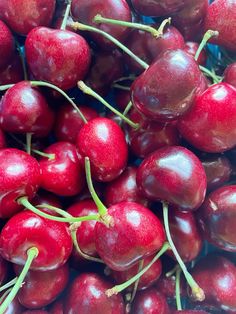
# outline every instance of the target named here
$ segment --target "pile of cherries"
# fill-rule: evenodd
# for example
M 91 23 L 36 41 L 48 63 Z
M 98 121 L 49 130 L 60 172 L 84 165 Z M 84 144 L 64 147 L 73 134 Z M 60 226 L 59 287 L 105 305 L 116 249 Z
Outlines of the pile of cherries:
M 0 0 L 0 272 L 0 314 L 88 314 L 172 314 L 236 313 L 236 185 L 235 181 L 236 131 L 236 30 L 236 0 L 134 0 Z

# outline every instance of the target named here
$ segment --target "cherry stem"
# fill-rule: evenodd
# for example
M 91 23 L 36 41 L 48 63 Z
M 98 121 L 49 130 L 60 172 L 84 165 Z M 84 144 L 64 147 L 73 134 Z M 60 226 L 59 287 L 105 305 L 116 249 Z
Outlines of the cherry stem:
M 182 270 L 185 277 L 188 283 L 192 290 L 193 297 L 198 301 L 202 301 L 206 298 L 204 292 L 199 286 L 188 271 L 179 254 L 174 244 L 170 233 L 168 217 L 168 207 L 167 203 L 163 202 L 163 213 L 164 223 L 166 234 L 171 250 L 172 250 L 179 265 Z
M 72 215 L 65 211 L 57 207 L 53 206 L 49 204 L 43 203 L 45 204 L 37 205 L 36 204 L 36 208 L 46 208 L 50 210 L 54 211 L 58 214 L 62 216 L 62 217 L 69 218 L 73 217 Z
M 98 94 L 89 87 L 82 81 L 79 81 L 77 84 L 79 89 L 84 93 L 89 95 L 93 97 L 99 101 L 105 106 L 110 109 L 113 113 L 122 118 L 122 120 L 123 120 L 133 128 L 137 128 L 138 126 L 139 125 L 135 123 L 126 117 L 124 115 L 114 108 L 104 99 Z
M 121 85 L 117 83 L 116 83 L 112 85 L 112 87 L 118 89 L 128 91 L 130 91 L 130 87 Z
M 2 314 L 5 312 L 9 305 L 14 299 L 22 285 L 25 278 L 28 272 L 33 261 L 38 255 L 39 252 L 37 248 L 35 247 L 33 247 L 27 250 L 27 259 L 21 273 L 17 279 L 15 284 L 8 295 L 0 306 L 0 314 Z
M 26 150 L 29 155 L 31 155 L 31 147 L 32 137 L 32 133 L 26 133 Z
M 16 277 L 10 281 L 2 286 L 0 288 L 0 292 L 1 292 L 12 286 L 16 283 L 18 277 Z
M 4 91 L 14 86 L 16 84 L 8 84 L 6 85 L 1 85 L 0 87 L 0 91 Z
M 22 50 L 18 41 L 15 40 L 17 49 L 19 53 L 20 58 L 23 70 L 24 76 L 24 80 L 28 80 L 28 76 L 27 72 L 26 63 Z
M 1 295 L 0 300 L 0 305 L 6 297 L 10 292 L 12 288 L 10 288 L 7 290 Z M 5 314 L 5 312 L 3 313 Z
M 161 28 L 155 29 L 155 28 L 148 25 L 137 23 L 130 22 L 113 19 L 106 18 L 99 14 L 98 14 L 94 17 L 93 21 L 98 24 L 102 23 L 116 25 L 121 26 L 138 29 L 143 31 L 148 32 L 156 38 L 158 38 L 162 36 L 163 34 L 163 30 L 166 24 L 170 24 L 171 20 L 171 18 L 169 18 L 163 21 L 160 27 Z
M 109 40 L 116 45 L 123 51 L 126 53 L 132 58 L 142 67 L 145 69 L 146 69 L 150 66 L 148 64 L 138 57 L 131 51 L 120 42 L 112 36 L 109 34 L 101 30 L 91 26 L 77 22 L 76 22 L 72 24 L 73 29 L 76 30 L 93 32 L 97 33 Z
M 131 74 L 132 75 L 121 77 L 118 79 L 113 82 L 116 83 L 117 83 L 125 81 L 134 81 L 136 78 L 136 76 Z
M 131 101 L 127 104 L 127 105 L 123 112 L 123 115 L 126 116 L 132 107 L 133 105 Z
M 146 266 L 138 273 L 133 277 L 127 281 L 119 285 L 117 285 L 110 289 L 106 290 L 106 292 L 105 292 L 108 297 L 110 297 L 115 294 L 117 294 L 125 289 L 129 286 L 131 285 L 137 280 L 153 265 L 170 247 L 169 243 L 167 241 L 162 247 L 161 249 L 156 255 L 150 263 Z
M 132 303 L 134 299 L 137 292 L 138 286 L 140 279 L 139 277 L 135 282 L 134 285 L 133 292 L 132 290 L 132 295 L 130 301 L 130 303 Z M 144 261 L 145 260 L 141 260 L 139 263 L 138 273 L 143 269 Z
M 204 35 L 202 40 L 198 48 L 194 58 L 195 60 L 196 61 L 197 61 L 201 52 L 206 45 L 209 40 L 211 37 L 215 37 L 219 35 L 219 32 L 218 31 L 208 30 Z
M 206 74 L 208 76 L 212 78 L 214 83 L 219 83 L 221 80 L 221 78 L 205 67 L 200 65 L 199 66 L 200 70 Z
M 178 311 L 182 310 L 181 298 L 180 293 L 180 279 L 181 273 L 182 271 L 180 267 L 178 266 L 176 270 L 175 282 L 175 286 L 176 302 L 176 306 Z
M 174 275 L 179 267 L 178 263 L 176 266 L 165 274 L 166 277 L 168 278 Z
M 67 3 L 67 5 L 64 16 L 60 29 L 63 30 L 67 29 L 66 28 L 68 17 L 70 13 L 71 8 L 71 4 L 72 0 L 68 0 Z
M 32 153 L 33 152 L 38 155 L 49 159 L 50 160 L 54 160 L 55 158 L 55 154 L 48 154 L 44 152 L 42 152 L 36 149 L 32 149 Z

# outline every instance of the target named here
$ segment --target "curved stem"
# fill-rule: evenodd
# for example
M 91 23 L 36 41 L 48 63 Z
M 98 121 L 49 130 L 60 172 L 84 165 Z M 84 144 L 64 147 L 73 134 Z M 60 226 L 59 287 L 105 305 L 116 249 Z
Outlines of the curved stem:
M 196 61 L 197 61 L 201 52 L 211 37 L 214 37 L 219 35 L 219 32 L 218 31 L 208 30 L 204 35 L 202 40 L 198 48 L 194 58 L 195 60 Z
M 168 217 L 168 206 L 164 201 L 163 203 L 163 212 L 164 224 L 167 238 L 170 246 L 181 269 L 182 269 L 184 275 L 188 283 L 192 290 L 193 297 L 198 301 L 202 301 L 206 298 L 204 292 L 199 286 L 188 271 L 179 254 L 174 244 L 170 233 Z
M 39 81 L 30 81 L 31 85 L 33 86 L 37 86 L 48 87 L 57 91 L 58 92 L 68 100 L 68 101 L 79 114 L 84 123 L 87 123 L 87 120 L 76 104 L 74 102 L 64 91 L 55 85 L 52 84 L 47 82 Z
M 17 280 L 14 286 L 3 302 L 0 306 L 0 314 L 3 314 L 6 310 L 9 305 L 13 300 L 21 287 L 24 280 L 28 272 L 33 261 L 37 256 L 39 252 L 37 248 L 35 247 L 31 247 L 27 252 L 27 259 L 21 273 L 17 279 Z
M 6 289 L 12 286 L 16 283 L 18 277 L 16 277 L 10 281 L 2 286 L 0 288 L 0 292 L 1 292 Z
M 133 105 L 131 101 L 127 104 L 127 105 L 123 112 L 123 115 L 126 116 L 132 107 Z
M 137 77 L 134 75 L 132 74 L 128 76 L 120 77 L 120 78 L 115 80 L 114 83 L 117 83 L 125 81 L 134 81 Z
M 46 208 L 50 210 L 54 211 L 58 214 L 62 216 L 62 217 L 69 218 L 73 217 L 72 215 L 65 211 L 57 207 L 53 206 L 49 204 L 43 203 L 45 204 L 37 205 L 34 207 L 41 208 Z
M 130 302 L 131 303 L 132 303 L 134 299 L 137 292 L 138 286 L 140 279 L 141 278 L 139 278 L 135 281 L 134 286 L 131 297 Z M 139 263 L 138 274 L 142 269 L 144 264 L 144 260 L 141 260 Z
M 110 289 L 106 290 L 106 292 L 105 292 L 108 297 L 110 297 L 115 294 L 117 294 L 125 289 L 132 284 L 137 280 L 153 265 L 170 247 L 169 243 L 165 243 L 162 247 L 161 249 L 149 264 L 143 268 L 140 272 L 133 277 L 127 281 L 119 285 L 117 285 Z
M 26 133 L 26 150 L 29 155 L 31 155 L 31 147 L 32 137 L 32 133 Z
M 72 26 L 74 30 L 86 31 L 93 32 L 97 33 L 101 35 L 112 42 L 117 46 L 123 51 L 126 53 L 132 58 L 142 67 L 145 69 L 146 69 L 150 66 L 138 57 L 131 51 L 111 35 L 101 30 L 91 26 L 77 22 L 74 22 Z
M 38 155 L 49 159 L 50 160 L 54 160 L 55 158 L 55 154 L 48 154 L 44 152 L 42 152 L 36 149 L 32 149 L 32 153 L 33 152 Z
M 89 95 L 93 97 L 99 101 L 105 106 L 108 108 L 115 114 L 122 118 L 122 120 L 123 120 L 132 127 L 135 128 L 137 128 L 137 124 L 132 121 L 126 117 L 121 113 L 110 105 L 109 103 L 98 94 L 89 87 L 82 81 L 79 81 L 77 84 L 79 89 L 84 93 Z
M 199 65 L 200 70 L 206 74 L 208 76 L 212 78 L 214 83 L 219 83 L 221 80 L 218 76 L 210 71 L 210 70 L 203 66 Z
M 118 89 L 128 91 L 130 91 L 130 87 L 121 85 L 117 83 L 116 83 L 112 85 L 112 87 Z
M 176 276 L 175 287 L 176 301 L 177 311 L 182 310 L 181 298 L 180 293 L 180 281 L 181 269 L 179 266 L 176 270 Z
M 67 6 L 65 12 L 63 20 L 60 28 L 61 30 L 65 30 L 66 28 L 68 16 L 69 16 L 71 8 L 71 4 L 72 0 L 68 0 Z

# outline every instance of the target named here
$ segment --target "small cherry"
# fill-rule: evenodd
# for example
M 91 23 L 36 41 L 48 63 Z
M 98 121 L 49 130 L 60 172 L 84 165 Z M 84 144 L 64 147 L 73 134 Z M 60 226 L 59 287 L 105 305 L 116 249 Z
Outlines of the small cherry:
M 10 30 L 4 22 L 0 20 L 0 53 L 1 57 L 0 64 L 0 68 L 1 70 L 7 67 L 9 64 L 14 54 L 14 38 Z

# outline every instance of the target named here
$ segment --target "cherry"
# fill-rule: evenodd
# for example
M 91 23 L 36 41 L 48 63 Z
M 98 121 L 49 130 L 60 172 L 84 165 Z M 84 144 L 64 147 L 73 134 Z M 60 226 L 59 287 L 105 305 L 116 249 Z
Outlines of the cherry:
M 69 289 L 67 297 L 65 301 L 65 313 L 75 314 L 80 313 L 86 314 L 89 313 L 103 314 L 107 313 L 116 314 L 123 314 L 125 311 L 124 304 L 122 298 L 120 294 L 108 298 L 104 292 L 112 285 L 100 276 L 96 274 L 92 273 L 83 273 L 76 277 L 72 283 Z
M 6 147 L 6 140 L 4 132 L 0 129 L 0 148 L 2 148 Z M 0 105 L 1 107 L 1 103 L 0 101 Z
M 173 314 L 179 314 L 177 313 L 188 314 L 209 314 L 208 312 L 201 310 L 180 310 L 178 311 L 174 311 Z
M 226 83 L 219 83 L 208 87 L 207 90 L 197 97 L 194 105 L 188 113 L 179 121 L 178 126 L 180 133 L 187 141 L 200 150 L 207 152 L 221 152 L 228 150 L 236 145 L 236 136 L 235 132 L 236 120 L 236 89 L 232 86 Z
M 174 120 L 185 114 L 191 107 L 197 94 L 206 90 L 205 79 L 194 59 L 187 53 L 182 50 L 170 50 L 161 55 L 151 66 L 134 81 L 131 87 L 131 97 L 133 105 L 143 114 L 150 119 L 166 122 L 170 120 Z M 169 73 L 173 73 L 170 77 Z
M 43 271 L 36 271 L 30 270 L 25 277 L 24 284 L 18 293 L 18 299 L 21 304 L 25 307 L 31 309 L 37 309 L 48 305 L 63 291 L 67 284 L 69 279 L 69 269 L 67 263 L 65 265 L 59 268 L 52 270 L 41 272 Z M 20 273 L 22 267 L 15 265 L 14 267 L 16 274 Z
M 172 146 L 158 149 L 153 153 L 146 157 L 139 167 L 137 173 L 137 184 L 142 193 L 150 200 L 160 200 L 169 202 L 171 204 L 176 205 L 181 210 L 187 211 L 196 209 L 201 205 L 204 200 L 206 191 L 206 175 L 203 167 L 200 161 L 192 152 L 185 148 L 180 146 Z
M 228 251 L 236 252 L 236 238 L 235 227 L 234 223 L 236 218 L 235 209 L 236 185 L 228 185 L 230 186 L 225 186 L 218 189 L 209 194 L 202 206 L 198 212 L 198 217 L 200 224 L 205 236 L 209 241 L 215 245 Z
M 117 106 L 118 106 L 120 110 L 124 111 L 130 101 L 130 93 L 129 91 L 117 89 L 116 91 L 115 89 L 115 102 Z
M 126 166 L 128 154 L 127 144 L 125 138 L 124 134 L 121 128 L 114 122 L 107 118 L 99 117 L 91 120 L 83 126 L 78 135 L 77 141 L 77 145 L 80 153 L 82 157 L 89 157 L 91 164 L 92 170 L 92 174 L 95 179 L 100 181 L 107 182 L 112 181 L 122 173 Z
M 155 288 L 156 286 L 158 292 L 162 293 L 166 298 L 171 299 L 175 298 L 176 296 L 175 288 L 176 282 L 176 277 L 174 276 L 168 276 L 168 277 L 164 274 L 160 277 L 155 285 Z M 181 297 L 185 297 L 186 295 L 186 286 L 185 281 L 181 280 L 180 283 L 180 293 Z M 163 264 L 164 266 L 164 261 Z
M 46 157 L 42 157 L 39 162 L 40 167 L 41 171 L 41 187 L 48 191 L 49 191 L 61 196 L 72 196 L 77 194 L 82 191 L 84 184 L 84 174 L 83 167 L 79 158 L 77 150 L 74 144 L 67 142 L 58 142 L 49 146 L 44 152 L 53 156 L 54 154 L 54 157 L 50 159 Z
M 236 89 L 236 62 L 233 63 L 227 66 L 224 72 L 224 81 L 229 84 L 235 87 Z
M 48 204 L 55 207 L 60 208 L 62 207 L 61 201 L 60 200 L 56 195 L 46 191 L 42 190 L 40 190 L 32 200 L 31 202 L 33 206 L 42 205 Z M 40 210 L 45 212 L 49 214 L 57 216 L 58 215 L 55 211 L 48 209 L 45 205 L 45 208 L 42 208 L 41 206 Z
M 0 20 L 0 53 L 1 57 L 0 64 L 0 69 L 2 69 L 6 67 L 10 62 L 11 58 L 13 57 L 14 51 L 14 39 L 12 34 L 10 30 L 4 22 Z
M 49 82 L 65 90 L 74 87 L 78 81 L 84 78 L 89 67 L 90 61 L 90 52 L 88 44 L 83 37 L 70 31 L 50 29 L 45 27 L 36 27 L 27 36 L 25 44 L 26 60 L 28 65 L 34 76 L 37 80 L 41 80 Z
M 64 104 L 59 108 L 57 112 L 55 125 L 54 130 L 54 132 L 58 141 L 65 141 L 70 142 L 75 144 L 77 139 L 78 134 L 80 130 L 83 126 L 84 122 L 79 114 L 77 110 L 76 110 L 69 104 Z M 87 121 L 88 121 L 98 116 L 98 113 L 93 109 L 89 107 L 83 106 L 79 106 L 80 109 Z
M 236 13 L 236 2 L 229 0 L 216 0 L 208 6 L 207 14 L 205 20 L 205 30 L 211 29 L 219 31 L 219 36 L 215 38 L 211 39 L 211 42 L 224 47 L 229 50 L 236 51 L 236 35 L 234 31 L 236 26 L 235 11 Z
M 30 82 L 22 81 L 9 88 L 2 98 L 0 106 L 1 109 L 0 122 L 2 129 L 8 132 L 19 133 L 31 133 L 39 137 L 44 137 L 49 134 L 52 128 L 54 120 L 54 115 L 52 111 L 49 107 L 44 97 L 37 88 L 31 86 Z
M 57 300 L 52 306 L 51 308 L 50 306 L 50 314 L 64 314 L 64 306 L 62 302 L 63 301 Z
M 15 213 L 21 209 L 21 206 L 17 203 L 17 199 L 22 196 L 28 196 L 31 200 L 37 192 L 39 186 L 41 177 L 40 170 L 38 163 L 35 159 L 26 153 L 17 149 L 11 148 L 0 149 L 0 200 L 0 214 L 1 218 L 6 218 L 10 217 Z
M 21 60 L 19 55 L 15 53 L 12 58 L 10 62 L 5 68 L 0 71 L 0 85 L 13 84 L 22 81 L 24 78 L 23 68 L 22 65 Z
M 28 310 L 21 313 L 22 314 L 49 314 L 49 312 L 44 310 Z
M 184 51 L 185 51 L 194 57 L 195 57 L 197 51 L 199 47 L 199 44 L 197 42 L 187 41 L 185 44 Z M 200 54 L 197 60 L 196 60 L 199 65 L 205 65 L 207 60 L 207 55 L 205 50 L 203 49 Z
M 54 12 L 56 1 L 54 0 L 29 0 L 26 2 L 23 0 L 2 0 L 1 6 L 3 7 L 2 12 L 2 17 L 10 27 L 13 31 L 21 35 L 27 35 L 31 30 L 37 26 L 47 26 L 51 23 Z
M 96 15 L 100 14 L 105 17 L 125 21 L 131 21 L 131 12 L 127 3 L 125 0 L 107 0 L 102 2 L 98 0 L 90 0 L 89 2 L 85 0 L 72 0 L 71 12 L 74 19 L 79 21 L 85 24 L 88 24 L 97 27 L 102 30 L 108 33 L 120 41 L 125 39 L 129 33 L 129 29 L 125 27 L 103 24 L 97 25 L 93 20 Z M 96 34 L 91 34 L 91 38 L 95 41 L 97 45 L 104 49 L 110 49 L 115 47 L 111 42 Z

